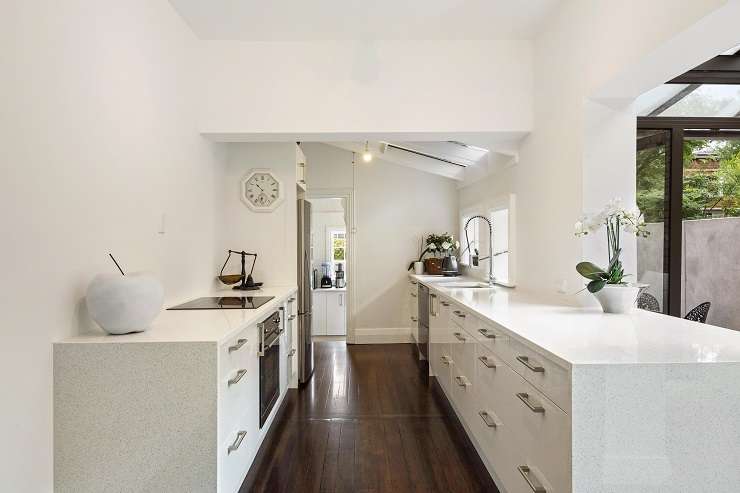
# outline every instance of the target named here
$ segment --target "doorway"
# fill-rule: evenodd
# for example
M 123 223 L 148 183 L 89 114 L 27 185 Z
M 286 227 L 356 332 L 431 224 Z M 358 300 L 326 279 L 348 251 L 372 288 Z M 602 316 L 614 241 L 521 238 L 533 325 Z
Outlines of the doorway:
M 307 197 L 311 205 L 311 240 L 312 304 L 313 308 L 312 329 L 314 341 L 335 341 L 352 342 L 350 323 L 351 317 L 351 295 L 354 281 L 352 264 L 351 219 L 351 195 L 343 191 L 310 192 Z

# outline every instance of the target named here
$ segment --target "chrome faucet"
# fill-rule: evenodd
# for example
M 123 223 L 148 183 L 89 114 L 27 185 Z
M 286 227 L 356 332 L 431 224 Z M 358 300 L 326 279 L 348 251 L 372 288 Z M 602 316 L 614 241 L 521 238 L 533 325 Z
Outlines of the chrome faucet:
M 469 218 L 465 224 L 464 230 L 466 239 L 467 246 L 466 251 L 470 249 L 470 242 L 468 238 L 467 230 L 469 223 L 475 219 L 481 219 L 485 221 L 488 226 L 489 232 L 489 253 L 487 257 L 479 258 L 479 253 L 477 248 L 475 248 L 475 255 L 471 255 L 472 262 L 473 266 L 478 266 L 480 260 L 484 260 L 488 259 L 489 263 L 488 282 L 490 287 L 494 286 L 493 266 L 493 228 L 490 219 L 481 215 L 476 215 Z

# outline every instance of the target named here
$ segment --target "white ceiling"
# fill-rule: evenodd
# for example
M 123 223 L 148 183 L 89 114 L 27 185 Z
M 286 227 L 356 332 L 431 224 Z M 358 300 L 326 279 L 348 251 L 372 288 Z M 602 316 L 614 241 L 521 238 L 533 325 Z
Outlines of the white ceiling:
M 275 0 L 266 1 L 244 0 L 205 1 L 201 0 L 170 0 L 170 2 L 201 39 L 260 41 L 301 41 L 378 39 L 389 40 L 450 40 L 531 39 L 539 29 L 542 22 L 559 0 L 404 0 L 321 0 L 315 1 Z

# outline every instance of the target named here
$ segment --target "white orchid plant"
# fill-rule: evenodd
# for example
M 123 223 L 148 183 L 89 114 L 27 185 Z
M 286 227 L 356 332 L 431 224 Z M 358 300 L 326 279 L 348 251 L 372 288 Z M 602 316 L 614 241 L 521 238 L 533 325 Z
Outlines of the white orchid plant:
M 623 284 L 626 276 L 620 259 L 621 249 L 620 240 L 622 231 L 641 237 L 646 237 L 650 234 L 644 221 L 644 217 L 637 207 L 625 208 L 620 199 L 613 199 L 598 214 L 583 216 L 575 225 L 575 234 L 578 238 L 594 234 L 604 227 L 607 233 L 607 240 L 609 264 L 607 268 L 603 269 L 590 262 L 581 262 L 577 264 L 576 271 L 590 281 L 587 286 L 589 292 L 596 293 L 608 284 Z

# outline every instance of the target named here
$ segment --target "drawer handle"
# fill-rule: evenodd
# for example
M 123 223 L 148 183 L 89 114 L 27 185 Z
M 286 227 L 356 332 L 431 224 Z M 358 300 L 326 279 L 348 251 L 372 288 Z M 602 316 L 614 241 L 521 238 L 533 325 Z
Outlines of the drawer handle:
M 486 425 L 490 428 L 497 428 L 498 424 L 496 420 L 490 415 L 493 414 L 487 411 L 483 410 L 478 413 Z
M 492 339 L 496 339 L 497 337 L 497 335 L 489 332 L 489 329 L 478 329 L 478 332 L 487 338 Z
M 288 357 L 293 357 L 295 355 L 296 351 L 296 349 L 294 348 L 289 352 Z
M 534 475 L 529 467 L 524 465 L 516 467 L 523 477 L 534 493 L 548 493 L 545 487 L 541 485 L 539 481 L 534 478 Z
M 455 379 L 458 385 L 462 387 L 467 387 L 471 385 L 471 384 L 465 377 L 461 376 L 456 376 Z
M 291 303 L 296 301 L 296 298 L 294 297 L 292 297 L 288 299 L 288 302 Z
M 456 310 L 452 312 L 460 318 L 465 318 L 466 316 L 466 314 L 461 312 L 462 311 Z
M 238 339 L 236 344 L 228 347 L 228 352 L 230 353 L 238 350 L 248 342 L 248 339 L 244 338 L 245 339 Z
M 450 303 L 445 301 L 441 301 L 441 304 L 446 307 L 449 307 L 450 305 Z
M 416 285 L 418 284 L 417 281 L 412 281 L 414 280 L 410 281 L 412 283 L 410 284 Z
M 235 440 L 227 449 L 227 453 L 230 454 L 238 449 L 240 446 L 245 437 L 246 437 L 247 433 L 246 431 L 239 431 Z
M 496 364 L 491 359 L 486 356 L 481 356 L 477 359 L 482 362 L 485 367 L 489 368 L 496 369 Z
M 291 321 L 295 319 L 296 317 L 295 313 L 294 315 L 290 315 L 288 318 L 288 321 Z
M 419 296 L 415 293 L 411 293 L 409 294 L 413 297 L 417 297 Z
M 538 404 L 533 404 L 528 393 L 522 393 L 517 393 L 516 395 L 532 412 L 537 413 L 545 413 L 545 408 Z
M 229 387 L 238 383 L 244 376 L 247 372 L 247 370 L 245 369 L 240 369 L 233 378 L 229 379 L 228 381 L 228 385 Z
M 545 368 L 539 365 L 531 363 L 527 356 L 520 355 L 516 357 L 517 360 L 530 370 L 534 372 L 541 373 L 545 373 Z
M 443 356 L 439 359 L 441 359 L 442 363 L 446 365 L 450 365 L 452 361 L 448 356 Z
M 456 332 L 452 334 L 459 340 L 459 341 L 464 342 L 467 340 L 460 332 Z
M 418 320 L 418 318 L 416 317 L 412 317 L 414 316 L 410 317 L 410 320 L 413 322 L 417 322 Z

